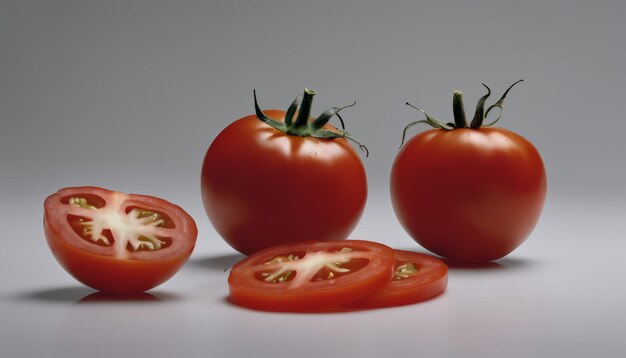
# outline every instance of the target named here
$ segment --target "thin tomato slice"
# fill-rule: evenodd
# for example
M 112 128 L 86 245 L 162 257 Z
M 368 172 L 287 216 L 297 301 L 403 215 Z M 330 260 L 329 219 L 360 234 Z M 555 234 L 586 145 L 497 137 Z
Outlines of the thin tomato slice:
M 411 304 L 428 300 L 437 296 L 444 292 L 447 287 L 448 277 L 448 268 L 446 264 L 433 256 L 409 251 L 395 250 L 394 277 L 388 284 L 375 292 L 359 300 L 347 304 L 346 307 L 353 308 L 374 308 L 396 306 Z
M 164 282 L 176 273 L 189 257 L 195 245 L 197 230 L 194 220 L 180 207 L 162 199 L 144 195 L 122 193 L 96 187 L 72 187 L 63 189 L 45 199 L 44 208 L 44 230 L 49 247 L 57 260 L 71 275 L 84 284 L 100 291 L 119 293 L 134 293 L 146 291 Z
M 395 258 L 393 249 L 381 244 L 367 241 L 349 240 L 345 241 L 308 241 L 276 246 L 259 251 L 234 265 L 229 276 L 230 301 L 235 304 L 257 310 L 302 312 L 319 310 L 340 306 L 368 295 L 387 284 L 394 274 L 394 262 Z

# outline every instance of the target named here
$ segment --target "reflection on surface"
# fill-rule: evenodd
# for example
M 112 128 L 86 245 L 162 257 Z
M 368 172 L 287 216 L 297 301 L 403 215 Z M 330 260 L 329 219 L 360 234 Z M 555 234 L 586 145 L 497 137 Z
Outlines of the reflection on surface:
M 52 346 L 55 350 L 51 353 L 32 356 L 85 357 L 185 357 L 190 356 L 179 351 L 188 345 L 187 341 L 179 339 L 192 330 L 188 323 L 198 317 L 197 311 L 189 312 L 184 301 L 180 300 L 169 303 L 163 302 L 167 299 L 158 292 L 150 294 L 143 294 L 138 297 L 111 296 L 104 294 L 89 295 L 75 304 L 66 305 L 56 310 L 56 317 L 48 325 L 47 329 L 53 336 Z
M 88 303 L 108 303 L 123 302 L 127 303 L 138 302 L 158 302 L 162 301 L 162 299 L 152 294 L 144 292 L 140 293 L 126 294 L 114 294 L 102 292 L 94 292 L 80 299 L 77 303 L 81 304 Z
M 21 300 L 28 300 L 46 303 L 96 303 L 119 302 L 156 302 L 176 300 L 177 296 L 169 293 L 159 292 L 152 293 L 118 294 L 107 293 L 94 290 L 84 286 L 79 286 L 75 287 L 66 287 L 40 290 L 17 295 L 14 299 Z

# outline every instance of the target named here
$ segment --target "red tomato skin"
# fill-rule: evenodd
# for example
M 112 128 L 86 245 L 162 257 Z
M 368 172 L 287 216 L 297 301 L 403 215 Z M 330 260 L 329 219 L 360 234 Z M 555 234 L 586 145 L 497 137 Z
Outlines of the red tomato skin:
M 395 250 L 396 256 L 396 261 L 394 269 L 403 264 L 411 262 L 416 264 L 420 271 L 419 275 L 403 280 L 393 280 L 379 290 L 359 300 L 347 304 L 344 308 L 358 308 L 363 309 L 389 307 L 405 305 L 417 303 L 429 300 L 440 295 L 446 290 L 448 283 L 448 269 L 446 264 L 440 260 L 432 256 L 414 252 L 399 250 Z
M 166 206 L 180 210 L 178 216 L 185 218 L 189 230 L 188 237 L 193 239 L 193 243 L 173 254 L 164 255 L 168 257 L 159 258 L 159 254 L 152 260 L 119 259 L 114 256 L 103 256 L 83 249 L 72 244 L 72 240 L 83 240 L 73 233 L 69 227 L 62 227 L 58 225 L 58 221 L 48 219 L 54 215 L 48 202 L 56 201 L 69 194 L 59 194 L 68 189 L 63 189 L 58 193 L 51 195 L 46 201 L 44 216 L 44 231 L 49 248 L 58 262 L 70 275 L 83 284 L 99 291 L 116 294 L 133 294 L 147 291 L 163 283 L 176 274 L 190 256 L 193 250 L 197 233 L 197 228 L 192 218 L 179 207 L 158 198 L 136 195 L 136 197 L 148 198 L 151 202 L 159 203 L 159 210 L 174 216 L 162 208 Z M 87 193 L 107 191 L 108 190 L 95 187 L 81 187 L 79 188 L 69 188 L 69 190 L 78 189 L 82 192 Z
M 407 142 L 396 158 L 392 168 L 390 186 L 393 208 L 401 224 L 413 239 L 425 248 L 452 261 L 472 263 L 488 262 L 504 257 L 524 242 L 538 222 L 545 200 L 547 184 L 543 161 L 535 147 L 525 139 L 513 132 L 500 128 L 482 128 L 478 129 L 456 129 L 449 131 L 434 129 L 420 133 Z
M 172 277 L 182 266 L 190 256 L 186 255 L 168 260 L 149 261 L 127 260 L 119 260 L 114 257 L 100 256 L 76 248 L 65 241 L 44 221 L 45 232 L 48 244 L 54 256 L 64 269 L 77 280 L 83 284 L 99 291 L 122 294 L 137 293 L 149 290 L 163 283 Z
M 367 184 L 365 170 L 359 156 L 345 139 L 321 139 L 287 135 L 261 122 L 254 114 L 234 122 L 222 131 L 211 144 L 204 158 L 201 174 L 201 187 L 203 202 L 208 216 L 216 230 L 229 245 L 241 253 L 248 255 L 261 249 L 279 244 L 311 240 L 345 240 L 355 227 L 364 211 L 367 194 Z M 283 120 L 285 111 L 267 110 L 266 114 L 272 119 Z

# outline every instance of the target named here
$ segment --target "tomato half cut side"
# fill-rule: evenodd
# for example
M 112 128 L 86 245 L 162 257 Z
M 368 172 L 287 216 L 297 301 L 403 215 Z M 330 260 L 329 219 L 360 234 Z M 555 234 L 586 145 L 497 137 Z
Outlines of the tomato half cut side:
M 409 251 L 395 250 L 394 276 L 388 284 L 370 295 L 346 305 L 347 308 L 375 308 L 405 305 L 416 303 L 428 300 L 437 296 L 444 292 L 447 287 L 448 277 L 448 268 L 446 264 L 433 256 Z
M 393 276 L 394 250 L 384 245 L 368 241 L 348 240 L 343 242 L 308 241 L 276 246 L 259 251 L 234 265 L 229 276 L 230 301 L 237 305 L 259 310 L 271 311 L 304 312 L 313 311 L 340 306 L 370 294 L 385 285 Z
M 146 291 L 164 282 L 174 275 L 187 260 L 194 248 L 197 235 L 197 228 L 195 222 L 182 208 L 159 198 L 143 195 L 122 193 L 96 187 L 72 187 L 63 189 L 45 199 L 44 208 L 44 230 L 49 247 L 60 265 L 80 282 L 97 290 L 116 293 L 134 293 Z

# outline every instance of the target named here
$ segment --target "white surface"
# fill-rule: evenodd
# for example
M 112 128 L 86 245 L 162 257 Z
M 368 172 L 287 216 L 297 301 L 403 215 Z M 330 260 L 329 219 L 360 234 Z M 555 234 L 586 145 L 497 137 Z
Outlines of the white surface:
M 198 199 L 188 209 L 200 226 L 198 246 L 187 265 L 171 280 L 150 293 L 161 301 L 79 302 L 94 291 L 81 286 L 62 270 L 48 251 L 40 224 L 38 198 L 26 198 L 29 218 L 9 210 L 11 199 L 0 204 L 2 216 L 9 229 L 5 230 L 0 311 L 0 345 L 3 357 L 250 357 L 296 356 L 301 357 L 371 357 L 392 356 L 451 357 L 583 357 L 587 356 L 622 357 L 626 354 L 623 334 L 626 330 L 626 290 L 623 284 L 624 223 L 619 216 L 625 212 L 623 204 L 610 202 L 553 204 L 549 201 L 539 226 L 530 239 L 509 257 L 482 268 L 450 268 L 448 292 L 431 301 L 410 306 L 359 312 L 328 314 L 281 314 L 250 311 L 227 303 L 227 268 L 241 257 L 225 245 L 209 226 Z M 395 219 L 385 195 L 373 193 L 364 218 L 352 237 L 380 241 L 397 248 L 420 250 L 404 233 Z

